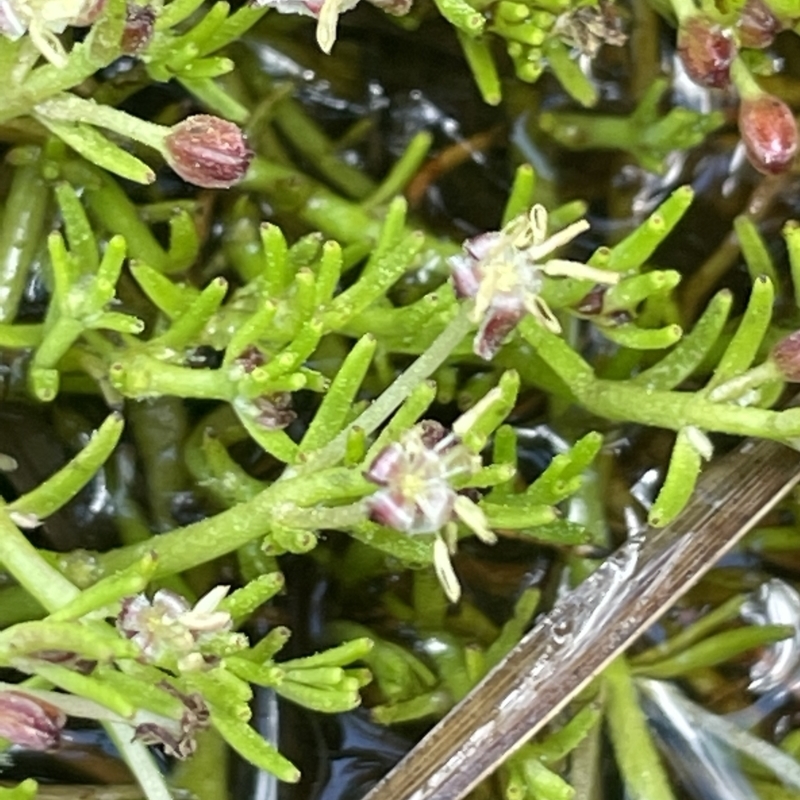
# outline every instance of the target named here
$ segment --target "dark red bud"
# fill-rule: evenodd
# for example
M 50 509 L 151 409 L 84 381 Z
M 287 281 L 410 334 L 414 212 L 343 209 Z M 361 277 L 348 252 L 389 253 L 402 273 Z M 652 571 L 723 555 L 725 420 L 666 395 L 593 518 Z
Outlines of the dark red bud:
M 447 429 L 440 423 L 434 420 L 422 420 L 418 425 L 420 432 L 420 437 L 425 447 L 432 450 L 436 445 L 447 437 L 448 433 Z
M 770 8 L 761 0 L 748 0 L 741 12 L 737 25 L 741 44 L 745 47 L 762 49 L 770 45 L 777 34 L 782 29 L 782 25 Z
M 246 348 L 237 358 L 237 362 L 242 366 L 246 373 L 251 373 L 258 367 L 263 366 L 267 360 L 264 354 L 255 346 L 251 345 Z
M 765 174 L 778 174 L 787 170 L 792 164 L 798 148 L 798 130 L 793 114 L 785 103 L 774 96 L 765 94 L 752 99 L 744 99 L 741 103 L 739 113 L 739 130 L 745 144 L 748 158 L 755 168 Z
M 156 16 L 154 9 L 148 5 L 139 5 L 135 3 L 128 3 L 126 11 L 126 19 L 122 34 L 121 47 L 123 52 L 128 55 L 137 55 L 148 45 L 153 35 Z
M 604 286 L 597 284 L 576 304 L 575 308 L 578 313 L 590 316 L 595 316 L 600 314 L 603 310 L 604 299 L 609 286 Z
M 800 331 L 796 331 L 784 338 L 775 345 L 771 352 L 771 358 L 787 382 L 800 382 Z
M 688 76 L 697 84 L 711 88 L 726 88 L 730 83 L 730 65 L 738 53 L 731 33 L 705 15 L 699 14 L 686 19 L 680 26 L 678 36 L 678 52 Z
M 187 182 L 206 188 L 229 188 L 244 177 L 253 156 L 239 127 L 233 123 L 211 115 L 195 115 L 174 126 L 165 139 L 167 161 L 174 171 Z

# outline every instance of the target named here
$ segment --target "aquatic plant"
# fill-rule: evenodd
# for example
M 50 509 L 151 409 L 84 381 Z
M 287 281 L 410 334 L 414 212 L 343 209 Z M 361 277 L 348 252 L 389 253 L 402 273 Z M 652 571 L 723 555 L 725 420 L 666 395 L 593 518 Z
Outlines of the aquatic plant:
M 662 527 L 682 512 L 722 433 L 795 442 L 800 435 L 800 409 L 779 405 L 786 384 L 796 382 L 800 244 L 796 222 L 761 233 L 763 211 L 791 185 L 797 141 L 791 86 L 765 50 L 799 24 L 792 4 L 754 0 L 721 4 L 651 2 L 674 32 L 675 69 L 697 88 L 739 97 L 739 150 L 764 177 L 734 225 L 737 245 L 725 244 L 684 281 L 673 245 L 693 216 L 694 189 L 665 179 L 622 234 L 593 226 L 600 216 L 586 201 L 566 199 L 540 158 L 543 138 L 572 152 L 617 149 L 636 169 L 662 176 L 725 127 L 725 108 L 665 106 L 670 84 L 647 63 L 650 79 L 626 109 L 602 103 L 595 69 L 601 54 L 626 48 L 629 11 L 611 2 L 437 0 L 428 6 L 374 2 L 399 30 L 442 23 L 458 44 L 487 104 L 506 102 L 526 163 L 508 171 L 508 200 L 500 218 L 464 235 L 437 235 L 402 195 L 464 157 L 448 151 L 423 167 L 434 145 L 429 130 L 418 130 L 379 181 L 345 152 L 359 128 L 335 142 L 254 56 L 268 38 L 303 25 L 267 9 L 315 17 L 317 44 L 336 54 L 339 19 L 355 2 L 243 4 L 182 0 L 148 3 L 9 0 L 0 4 L 0 134 L 5 154 L 0 197 L 0 461 L 7 498 L 0 506 L 0 668 L 0 736 L 28 749 L 55 749 L 71 717 L 102 723 L 149 800 L 165 800 L 181 785 L 206 798 L 224 796 L 225 746 L 287 783 L 299 780 L 299 769 L 253 727 L 251 701 L 263 689 L 319 713 L 349 712 L 365 698 L 381 724 L 441 716 L 517 643 L 543 602 L 541 590 L 514 584 L 500 625 L 481 608 L 467 568 L 469 556 L 517 546 L 544 553 L 562 585 L 582 579 L 613 543 L 598 481 L 609 480 L 608 451 L 619 425 L 671 431 L 663 473 L 643 487 L 647 523 Z M 505 798 L 569 798 L 584 776 L 597 776 L 596 741 L 605 717 L 622 779 L 637 797 L 670 798 L 670 782 L 647 730 L 643 697 L 662 697 L 646 679 L 696 679 L 697 696 L 711 697 L 712 668 L 787 638 L 791 630 L 768 616 L 733 625 L 745 597 L 740 591 L 702 619 L 613 664 L 563 719 L 509 760 L 498 777 Z M 281 656 L 290 629 L 258 617 L 288 587 L 281 571 L 291 555 L 380 600 L 375 604 L 406 624 L 406 635 L 354 614 L 331 622 L 310 651 Z M 28 481 L 12 430 L 36 405 L 63 412 L 73 455 Z M 89 519 L 111 507 L 114 532 L 95 541 L 81 531 L 55 536 L 55 520 L 98 481 L 103 476 Z M 554 445 L 533 476 L 523 465 L 531 417 Z M 719 285 L 740 247 L 748 285 Z M 149 746 L 186 763 L 166 779 Z M 560 103 L 541 103 L 547 70 L 563 90 Z M 0 796 L 33 797 L 37 784 L 28 779 Z M 636 7 L 653 35 L 655 11 Z M 517 113 L 528 100 L 542 105 L 536 115 Z M 411 569 L 410 587 L 386 580 Z M 777 531 L 796 545 L 794 521 Z M 775 545 L 777 527 L 756 534 Z M 524 409 L 531 396 L 542 404 L 535 415 Z M 760 763 L 780 763 L 770 749 Z

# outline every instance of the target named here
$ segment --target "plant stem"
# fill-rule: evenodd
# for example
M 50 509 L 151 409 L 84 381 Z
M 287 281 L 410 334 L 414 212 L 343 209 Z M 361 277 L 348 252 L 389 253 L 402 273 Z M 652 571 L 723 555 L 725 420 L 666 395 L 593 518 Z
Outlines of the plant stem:
M 145 795 L 148 800 L 172 800 L 172 796 L 155 761 L 145 746 L 137 742 L 130 742 L 131 728 L 127 724 L 115 722 L 106 722 L 103 726 L 135 776 Z
M 4 506 L 0 506 L 0 561 L 21 586 L 49 611 L 53 611 L 72 600 L 80 593 L 78 589 L 44 559 L 11 520 Z
M 47 184 L 41 176 L 41 166 L 37 163 L 19 167 L 14 173 L 0 228 L 0 323 L 13 321 L 24 289 L 29 267 L 41 242 L 46 211 L 50 194 Z
M 353 429 L 358 429 L 368 436 L 375 431 L 412 392 L 417 386 L 435 372 L 464 338 L 472 326 L 466 307 L 461 305 L 458 313 L 426 351 L 380 395 L 378 399 L 351 424 L 322 449 L 310 455 L 305 463 L 296 467 L 292 474 L 304 474 L 312 469 L 317 469 L 335 462 L 343 455 L 348 437 Z
M 36 106 L 36 113 L 60 121 L 81 122 L 107 129 L 131 139 L 138 141 L 160 152 L 163 152 L 164 140 L 170 129 L 140 119 L 118 109 L 70 94 L 65 93 L 48 99 Z

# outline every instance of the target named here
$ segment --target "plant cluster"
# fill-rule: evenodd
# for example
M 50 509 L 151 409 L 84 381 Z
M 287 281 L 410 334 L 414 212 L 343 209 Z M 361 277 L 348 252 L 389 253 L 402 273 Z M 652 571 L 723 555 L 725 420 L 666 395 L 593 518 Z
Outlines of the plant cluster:
M 540 588 L 520 590 L 509 619 L 499 625 L 481 610 L 459 565 L 463 540 L 474 537 L 489 548 L 511 543 L 548 551 L 562 582 L 579 581 L 612 543 L 599 485 L 615 425 L 636 425 L 672 431 L 671 451 L 647 511 L 647 523 L 663 527 L 683 510 L 720 433 L 795 442 L 800 436 L 800 409 L 778 405 L 786 384 L 800 381 L 800 226 L 787 221 L 780 244 L 789 266 L 777 261 L 758 226 L 762 198 L 733 222 L 748 281 L 744 293 L 717 286 L 731 253 L 719 253 L 686 281 L 662 256 L 691 213 L 695 192 L 688 184 L 672 189 L 625 234 L 597 244 L 583 200 L 565 202 L 528 163 L 515 169 L 498 229 L 455 240 L 427 232 L 401 194 L 430 154 L 433 137 L 421 130 L 379 184 L 349 161 L 288 93 L 248 58 L 247 43 L 279 23 L 267 7 L 317 18 L 317 44 L 330 52 L 346 1 L 256 3 L 233 9 L 227 2 L 0 1 L 0 136 L 5 148 L 0 225 L 0 352 L 11 367 L 0 375 L 1 402 L 59 406 L 67 397 L 108 411 L 70 462 L 0 503 L 0 563 L 8 580 L 0 587 L 0 737 L 33 751 L 58 748 L 70 717 L 102 723 L 149 800 L 168 800 L 173 790 L 149 747 L 188 763 L 173 781 L 209 799 L 224 791 L 191 756 L 204 749 L 224 765 L 224 743 L 247 761 L 289 783 L 299 780 L 299 770 L 251 726 L 253 693 L 265 689 L 317 712 L 354 710 L 367 696 L 374 720 L 387 724 L 443 715 L 516 644 L 543 603 Z M 672 154 L 701 145 L 725 123 L 724 112 L 661 106 L 669 83 L 661 76 L 639 95 L 632 112 L 587 111 L 601 100 L 592 66 L 601 52 L 626 46 L 627 10 L 612 2 L 437 0 L 429 7 L 375 0 L 401 27 L 423 26 L 436 12 L 452 26 L 484 100 L 493 104 L 550 72 L 579 109 L 549 107 L 536 117 L 536 133 L 572 150 L 617 148 L 644 170 L 665 174 Z M 620 658 L 550 731 L 509 759 L 498 778 L 504 798 L 560 800 L 579 793 L 580 771 L 597 776 L 596 740 L 606 719 L 621 776 L 633 795 L 661 800 L 673 795 L 648 730 L 641 696 L 658 696 L 652 681 L 681 677 L 706 697 L 712 670 L 758 648 L 776 648 L 793 630 L 769 615 L 734 624 L 747 598 L 735 592 L 718 609 L 633 656 Z M 777 81 L 769 47 L 799 23 L 792 2 L 760 0 L 719 4 L 653 0 L 651 6 L 676 28 L 675 68 L 703 92 L 738 94 L 742 150 L 775 194 L 790 185 L 798 138 L 789 91 Z M 407 626 L 405 634 L 356 618 L 335 620 L 317 652 L 281 658 L 290 631 L 280 623 L 260 631 L 252 618 L 286 588 L 280 565 L 290 556 L 325 565 L 341 583 L 381 585 L 380 602 Z M 116 534 L 100 549 L 59 549 L 37 537 L 102 469 Z M 542 397 L 542 418 L 560 431 L 558 451 L 533 478 L 523 470 L 524 400 Z M 137 96 L 169 83 L 180 95 L 145 119 Z M 171 500 L 187 490 L 211 513 L 180 521 Z M 0 417 L 0 467 L 13 487 L 22 454 L 7 452 Z M 763 742 L 760 766 L 791 775 L 777 749 Z M 387 585 L 385 577 L 413 568 L 411 598 Z M 762 540 L 797 542 L 793 525 L 761 531 Z M 36 796 L 36 782 L 0 789 L 10 799 Z M 778 798 L 780 783 L 750 770 Z M 130 473 L 139 469 L 147 485 L 134 488 Z

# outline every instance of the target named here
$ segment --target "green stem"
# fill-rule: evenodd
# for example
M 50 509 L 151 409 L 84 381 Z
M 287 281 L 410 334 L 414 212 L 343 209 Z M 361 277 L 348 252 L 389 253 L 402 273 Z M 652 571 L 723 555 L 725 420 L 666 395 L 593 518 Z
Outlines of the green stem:
M 86 205 L 91 215 L 107 231 L 124 237 L 130 258 L 143 262 L 159 272 L 167 273 L 175 269 L 168 255 L 157 241 L 149 227 L 142 219 L 137 208 L 120 186 L 113 178 L 103 171 L 83 162 L 67 161 L 62 165 L 62 171 L 66 178 L 82 189 Z
M 238 189 L 261 192 L 275 202 L 280 211 L 296 215 L 314 230 L 318 230 L 343 244 L 360 241 L 366 238 L 377 241 L 382 226 L 379 220 L 297 170 L 255 156 L 245 178 L 239 185 Z
M 163 151 L 165 137 L 169 133 L 169 129 L 143 120 L 112 107 L 68 93 L 64 93 L 51 98 L 36 106 L 35 112 L 58 121 L 79 122 L 101 127 L 147 145 L 160 152 Z
M 235 550 L 251 540 L 266 533 L 277 510 L 287 508 L 289 504 L 307 508 L 338 498 L 360 497 L 363 493 L 363 479 L 359 472 L 350 470 L 320 471 L 343 457 L 350 432 L 356 427 L 368 435 L 381 425 L 418 385 L 430 376 L 444 361 L 465 336 L 471 326 L 466 310 L 462 309 L 429 349 L 405 372 L 353 423 L 326 446 L 311 455 L 301 464 L 286 471 L 282 479 L 261 492 L 251 500 L 203 521 L 162 535 L 156 539 L 112 551 L 97 557 L 101 573 L 122 569 L 152 550 L 157 556 L 156 576 L 172 575 Z
M 189 480 L 183 454 L 185 441 L 188 435 L 188 427 L 186 405 L 177 397 L 166 395 L 149 401 L 129 403 L 127 409 L 139 457 L 143 464 L 150 510 L 156 527 L 159 531 L 174 528 L 173 499 L 188 488 Z
M 433 143 L 433 135 L 427 131 L 420 131 L 411 140 L 400 158 L 394 164 L 388 174 L 377 188 L 362 203 L 363 209 L 370 209 L 388 202 L 394 197 L 400 195 L 403 189 L 422 165 Z
M 325 180 L 351 197 L 361 199 L 369 195 L 375 188 L 373 181 L 367 177 L 363 171 L 342 161 L 336 150 L 335 145 L 318 125 L 306 115 L 299 103 L 287 96 L 274 106 L 273 119 L 275 124 L 298 151 Z
M 216 370 L 197 370 L 163 362 L 142 352 L 120 353 L 120 359 L 109 366 L 109 376 L 112 386 L 125 396 L 136 399 L 155 397 L 163 395 L 232 401 L 236 394 L 236 387 L 224 372 Z
M 377 241 L 383 225 L 379 217 L 370 213 L 359 205 L 346 200 L 297 170 L 257 157 L 253 161 L 244 180 L 238 185 L 238 189 L 260 192 L 267 196 L 278 211 L 294 215 L 303 221 L 310 229 L 319 231 L 344 245 L 367 240 Z M 458 253 L 458 247 L 450 242 L 426 235 L 420 260 L 425 264 L 442 265 L 444 257 Z
M 181 572 L 236 550 L 251 540 L 266 534 L 276 513 L 293 506 L 308 507 L 336 499 L 358 497 L 363 494 L 363 478 L 357 470 L 336 469 L 272 484 L 251 500 L 224 511 L 215 516 L 131 546 L 116 549 L 98 556 L 98 569 L 92 576 L 93 581 L 104 575 L 124 568 L 151 552 L 155 555 L 157 565 L 155 573 L 156 578 Z
M 4 506 L 0 506 L 0 562 L 22 587 L 49 611 L 54 611 L 78 596 L 79 590 L 58 571 L 47 563 L 11 520 Z
M 87 445 L 67 465 L 29 492 L 19 497 L 7 506 L 9 514 L 19 514 L 43 519 L 54 513 L 68 502 L 87 484 L 109 457 L 121 435 L 124 425 L 121 415 L 113 412 L 93 434 Z
M 344 454 L 347 441 L 352 429 L 358 429 L 367 435 L 375 431 L 413 391 L 418 385 L 424 381 L 439 368 L 467 334 L 472 326 L 465 306 L 461 306 L 457 314 L 427 350 L 382 393 L 380 397 L 351 424 L 322 449 L 310 455 L 304 463 L 295 468 L 294 474 L 304 474 L 313 469 L 318 469 L 336 462 Z
M 41 168 L 39 162 L 16 169 L 4 210 L 2 224 L 0 228 L 0 323 L 14 321 L 26 282 L 29 268 L 43 237 L 43 229 L 50 193 L 47 184 L 41 176 Z
M 363 503 L 355 503 L 348 506 L 304 508 L 291 507 L 285 511 L 281 509 L 276 514 L 276 518 L 280 525 L 311 530 L 324 528 L 333 530 L 338 529 L 345 529 L 366 522 L 366 510 Z
M 711 402 L 695 393 L 672 391 L 658 391 L 599 379 L 579 396 L 579 401 L 591 412 L 608 419 L 639 423 L 674 430 L 691 424 L 703 430 L 780 440 L 800 436 L 800 409 L 776 411 Z
M 731 64 L 730 71 L 731 81 L 735 86 L 742 100 L 751 100 L 756 99 L 766 94 L 756 81 L 750 71 L 741 57 L 737 56 Z
M 632 797 L 650 800 L 674 800 L 669 781 L 653 742 L 625 659 L 621 657 L 611 663 L 603 673 L 603 680 L 607 687 L 606 715 L 617 763 L 626 787 Z

